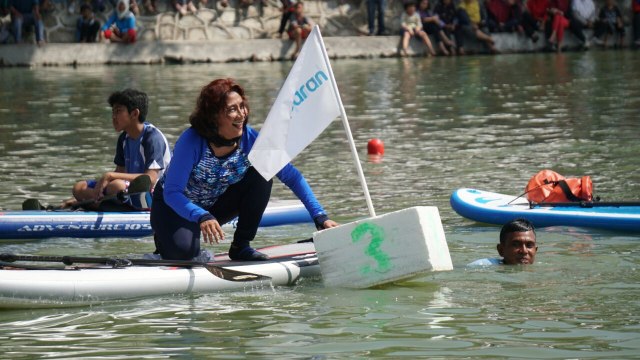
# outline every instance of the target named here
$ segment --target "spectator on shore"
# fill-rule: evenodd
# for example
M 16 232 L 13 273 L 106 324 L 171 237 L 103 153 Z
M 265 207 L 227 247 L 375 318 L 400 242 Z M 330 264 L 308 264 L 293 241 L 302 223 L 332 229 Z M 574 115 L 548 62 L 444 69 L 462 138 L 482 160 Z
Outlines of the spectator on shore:
M 565 15 L 569 8 L 569 0 L 550 0 L 548 9 L 547 10 L 551 20 L 547 22 L 545 29 L 550 50 L 559 52 L 561 51 L 562 41 L 564 37 L 564 29 L 569 28 L 569 20 Z
M 407 56 L 407 50 L 411 37 L 415 37 L 421 39 L 428 49 L 428 54 L 432 56 L 436 55 L 430 40 L 428 36 L 422 27 L 422 21 L 416 10 L 416 4 L 412 2 L 408 2 L 403 5 L 405 10 L 401 16 L 401 41 L 402 43 L 400 52 L 402 56 Z
M 187 15 L 189 12 L 194 13 L 198 12 L 192 0 L 172 0 L 172 4 L 176 12 L 180 13 L 183 16 Z
M 134 14 L 130 12 L 129 4 L 129 0 L 118 0 L 117 7 L 115 8 L 113 13 L 102 28 L 101 36 L 112 42 L 131 43 L 135 42 L 137 37 L 136 26 L 136 20 Z
M 459 11 L 458 15 L 459 19 L 459 23 L 462 31 L 484 43 L 492 53 L 498 53 L 493 38 L 487 33 L 486 24 L 486 11 L 479 1 L 480 0 L 462 0 L 459 6 Z M 463 44 L 458 44 L 459 49 L 463 48 Z
M 5 44 L 11 36 L 9 29 L 10 23 L 3 19 L 10 14 L 9 5 L 9 0 L 0 0 L 0 44 Z
M 613 43 L 622 48 L 625 35 L 625 29 L 622 14 L 615 2 L 615 0 L 606 0 L 605 5 L 600 9 L 599 14 L 594 27 L 594 36 L 593 41 L 597 44 L 606 46 L 608 37 L 616 35 L 618 36 L 618 42 Z M 604 34 L 604 40 L 601 38 Z
M 282 6 L 282 14 L 278 31 L 278 38 L 282 38 L 282 36 L 285 30 L 294 10 L 295 1 L 291 0 L 281 0 Z
M 571 0 L 570 20 L 570 24 L 572 31 L 584 45 L 585 47 L 589 47 L 589 42 L 584 34 L 584 28 L 593 29 L 596 18 L 596 7 L 593 0 Z
M 92 43 L 96 41 L 98 33 L 100 29 L 100 22 L 96 18 L 92 8 L 87 2 L 81 6 L 80 11 L 81 15 L 78 20 L 76 26 L 76 42 L 81 42 Z
M 487 11 L 487 26 L 490 32 L 494 33 L 497 32 L 513 32 L 515 27 L 510 21 L 511 9 L 506 0 L 485 0 L 485 7 Z
M 535 34 L 536 26 L 535 22 L 527 12 L 523 11 L 523 7 L 520 0 L 486 0 L 485 5 L 487 12 L 487 24 L 490 32 L 516 32 L 527 36 L 535 43 L 538 39 L 538 35 Z
M 381 35 L 386 35 L 385 18 L 386 0 L 366 0 L 367 11 L 369 36 L 373 36 L 374 34 Z M 377 16 L 377 26 L 378 24 L 377 33 L 375 30 L 376 14 Z
M 454 44 L 447 36 L 444 31 L 445 24 L 439 17 L 430 7 L 429 0 L 420 0 L 418 7 L 418 13 L 421 19 L 423 28 L 427 35 L 431 35 L 435 38 L 437 45 L 442 53 L 445 55 L 450 55 Z
M 633 45 L 636 47 L 640 47 L 640 0 L 632 0 L 632 15 L 633 37 Z
M 510 10 L 510 15 L 513 20 L 517 25 L 516 29 L 520 33 L 530 38 L 533 43 L 537 42 L 539 38 L 538 34 L 536 32 L 539 28 L 537 22 L 526 8 L 522 4 L 521 0 L 507 0 Z
M 10 4 L 9 8 L 11 13 L 13 32 L 16 44 L 22 43 L 22 31 L 25 26 L 34 25 L 36 41 L 38 45 L 42 45 L 45 43 L 44 36 L 44 24 L 40 13 L 39 0 L 10 0 Z
M 448 39 L 455 38 L 455 45 L 458 55 L 464 55 L 464 50 L 461 46 L 464 42 L 461 30 L 459 25 L 458 12 L 452 0 L 440 0 L 433 10 L 438 16 L 440 20 L 444 23 L 443 30 Z
M 296 48 L 292 56 L 293 60 L 297 59 L 302 46 L 303 41 L 308 37 L 311 31 L 313 23 L 304 15 L 304 4 L 300 1 L 295 4 L 293 13 L 290 18 L 290 23 L 288 31 L 288 35 L 295 43 Z
M 571 12 L 570 0 L 550 0 L 548 11 L 550 19 L 547 23 L 545 29 L 550 49 L 560 52 L 562 48 L 562 41 L 564 38 L 564 32 L 568 27 L 571 31 L 582 44 L 583 49 L 588 49 L 589 45 L 583 31 L 583 25 L 570 14 Z
M 148 14 L 156 14 L 158 13 L 157 8 L 156 0 L 144 0 L 143 5 Z
M 549 9 L 549 0 L 526 0 L 526 11 L 536 23 L 536 29 L 545 29 L 546 23 L 548 19 Z
M 129 3 L 129 8 L 130 12 L 134 14 L 135 16 L 139 16 L 140 14 L 140 10 L 138 5 L 137 0 L 130 0 Z M 109 0 L 109 1 L 114 9 L 116 9 L 118 5 L 119 0 Z

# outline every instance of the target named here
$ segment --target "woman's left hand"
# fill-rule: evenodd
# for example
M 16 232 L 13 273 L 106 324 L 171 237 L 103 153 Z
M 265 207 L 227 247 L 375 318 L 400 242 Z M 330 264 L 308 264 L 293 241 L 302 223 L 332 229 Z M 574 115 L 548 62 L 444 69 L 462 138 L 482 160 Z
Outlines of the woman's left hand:
M 225 238 L 225 234 L 217 220 L 213 219 L 211 220 L 207 220 L 200 223 L 200 229 L 203 236 L 203 239 L 205 243 L 209 242 L 210 244 L 217 243 Z

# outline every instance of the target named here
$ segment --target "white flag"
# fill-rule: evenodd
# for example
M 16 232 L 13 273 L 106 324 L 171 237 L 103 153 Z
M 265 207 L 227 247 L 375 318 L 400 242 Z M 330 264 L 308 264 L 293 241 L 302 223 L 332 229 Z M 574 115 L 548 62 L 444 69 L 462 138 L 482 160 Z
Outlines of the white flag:
M 334 78 L 325 56 L 326 52 L 317 24 L 305 42 L 261 129 L 258 137 L 248 157 L 251 163 L 264 178 L 269 180 L 316 138 L 340 113 L 341 106 L 339 96 L 336 92 L 336 85 L 332 82 Z

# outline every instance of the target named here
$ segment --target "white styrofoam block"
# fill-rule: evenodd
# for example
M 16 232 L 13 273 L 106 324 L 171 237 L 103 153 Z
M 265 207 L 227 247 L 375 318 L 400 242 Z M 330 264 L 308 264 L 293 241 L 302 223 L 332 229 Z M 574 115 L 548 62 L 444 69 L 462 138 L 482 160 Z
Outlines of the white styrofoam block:
M 314 233 L 314 242 L 321 268 L 325 285 L 355 288 L 365 288 L 410 277 L 420 272 L 449 270 L 454 269 L 437 207 L 420 206 L 406 209 L 346 224 Z

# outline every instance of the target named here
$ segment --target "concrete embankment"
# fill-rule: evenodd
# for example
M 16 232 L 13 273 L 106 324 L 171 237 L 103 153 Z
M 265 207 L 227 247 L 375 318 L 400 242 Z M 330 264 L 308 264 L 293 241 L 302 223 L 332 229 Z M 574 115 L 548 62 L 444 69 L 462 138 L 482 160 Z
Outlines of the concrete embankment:
M 255 61 L 276 61 L 289 60 L 294 48 L 292 41 L 276 39 L 245 39 L 243 40 L 196 41 L 166 41 L 140 42 L 129 45 L 97 43 L 91 44 L 59 43 L 50 43 L 40 47 L 29 44 L 0 46 L 0 66 L 64 66 L 118 64 L 200 63 L 213 63 Z M 324 37 L 328 53 L 331 58 L 375 58 L 396 56 L 399 43 L 399 36 L 348 36 L 344 37 Z M 533 43 L 527 38 L 513 34 L 493 34 L 497 48 L 501 53 L 534 52 L 543 50 L 544 41 Z M 409 56 L 420 56 L 424 54 L 424 46 L 416 41 L 412 41 L 409 51 Z M 468 53 L 486 53 L 487 49 L 477 42 L 471 42 L 465 47 Z M 569 35 L 564 43 L 569 50 L 578 48 L 578 43 Z

